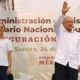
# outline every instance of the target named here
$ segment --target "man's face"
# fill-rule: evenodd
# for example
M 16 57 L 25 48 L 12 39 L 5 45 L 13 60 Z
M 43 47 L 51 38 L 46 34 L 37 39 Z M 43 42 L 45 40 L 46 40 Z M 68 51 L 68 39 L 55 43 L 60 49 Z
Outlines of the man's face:
M 67 17 L 63 22 L 63 26 L 70 32 L 72 31 L 73 25 L 73 21 L 71 17 Z
M 0 24 L 0 34 L 3 34 L 5 30 L 4 25 L 2 24 Z

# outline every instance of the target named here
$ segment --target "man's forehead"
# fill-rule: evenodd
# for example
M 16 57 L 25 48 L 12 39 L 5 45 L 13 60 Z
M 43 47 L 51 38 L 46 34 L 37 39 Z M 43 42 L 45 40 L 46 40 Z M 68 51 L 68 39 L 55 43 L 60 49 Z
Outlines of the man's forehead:
M 65 20 L 73 20 L 72 17 L 65 17 Z

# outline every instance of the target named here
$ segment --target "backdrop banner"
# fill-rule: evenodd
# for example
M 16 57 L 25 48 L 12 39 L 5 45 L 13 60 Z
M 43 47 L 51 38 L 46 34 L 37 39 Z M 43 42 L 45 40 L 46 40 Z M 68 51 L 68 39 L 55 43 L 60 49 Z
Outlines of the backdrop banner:
M 52 75 L 54 72 L 54 64 L 55 48 L 56 36 L 53 27 L 53 23 L 54 25 L 55 20 L 60 14 L 60 12 L 53 11 L 53 12 L 48 11 L 44 12 L 25 12 L 7 11 L 3 11 L 1 12 L 0 13 L 0 23 L 6 24 L 5 25 L 5 37 L 10 39 L 14 48 L 12 55 L 12 72 L 13 74 L 15 79 L 13 80 L 51 80 Z M 73 17 L 74 25 L 74 30 L 78 32 L 80 32 L 80 11 L 73 11 L 67 14 L 68 15 Z

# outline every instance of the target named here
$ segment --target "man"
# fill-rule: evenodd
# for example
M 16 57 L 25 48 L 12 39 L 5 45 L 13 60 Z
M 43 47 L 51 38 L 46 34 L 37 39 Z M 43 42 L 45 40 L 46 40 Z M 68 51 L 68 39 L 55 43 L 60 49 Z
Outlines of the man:
M 13 2 L 15 1 L 12 0 L 0 0 L 0 10 L 14 10 L 14 6 Z
M 80 48 L 79 44 L 80 46 L 79 34 L 76 32 L 72 30 L 73 26 L 73 20 L 72 18 L 68 16 L 69 17 L 65 17 L 65 16 L 68 11 L 70 7 L 67 6 L 67 2 L 64 2 L 62 10 L 62 15 L 60 15 L 60 17 L 56 20 L 54 25 L 54 29 L 56 33 L 56 47 L 55 62 L 55 68 L 56 80 L 78 80 L 78 71 L 80 71 Z M 62 24 L 64 25 L 61 25 Z
M 12 49 L 12 45 L 10 41 L 11 40 L 9 40 L 5 38 L 4 39 L 4 34 L 5 28 L 4 24 L 0 24 L 0 80 L 7 80 L 7 75 L 11 73 L 11 55 L 12 51 L 13 47 Z

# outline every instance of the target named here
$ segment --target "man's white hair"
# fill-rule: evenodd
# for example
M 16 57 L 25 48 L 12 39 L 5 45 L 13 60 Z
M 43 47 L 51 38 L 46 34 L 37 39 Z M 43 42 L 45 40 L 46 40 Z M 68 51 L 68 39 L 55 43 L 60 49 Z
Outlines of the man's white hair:
M 63 20 L 63 22 L 65 22 L 67 18 L 71 18 L 73 21 L 73 18 L 69 16 L 66 16 Z

